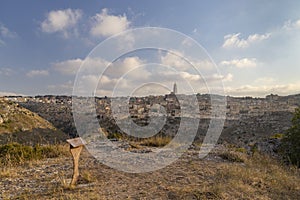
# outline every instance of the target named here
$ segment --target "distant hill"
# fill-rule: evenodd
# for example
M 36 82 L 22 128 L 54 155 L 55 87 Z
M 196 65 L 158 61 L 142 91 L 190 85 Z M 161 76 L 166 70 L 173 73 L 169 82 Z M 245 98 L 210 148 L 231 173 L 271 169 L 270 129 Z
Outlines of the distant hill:
M 64 133 L 58 130 L 49 122 L 38 115 L 22 107 L 18 104 L 4 99 L 5 98 L 0 98 L 0 144 L 6 143 L 11 141 L 13 142 L 30 143 L 28 144 L 39 143 L 51 143 L 63 141 L 66 137 Z

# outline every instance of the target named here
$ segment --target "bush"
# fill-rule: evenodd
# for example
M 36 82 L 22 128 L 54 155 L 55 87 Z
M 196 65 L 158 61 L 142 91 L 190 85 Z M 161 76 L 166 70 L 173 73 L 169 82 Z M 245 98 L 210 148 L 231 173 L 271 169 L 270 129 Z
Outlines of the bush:
M 275 134 L 269 138 L 273 139 L 280 139 L 284 138 L 284 134 L 278 133 Z
M 171 137 L 163 136 L 154 136 L 156 137 L 147 138 L 141 141 L 141 145 L 153 147 L 162 147 L 168 144 L 172 139 Z
M 295 111 L 294 118 L 293 116 L 292 123 L 292 127 L 287 130 L 287 134 L 285 136 L 282 140 L 281 148 L 281 152 L 282 152 L 285 159 L 292 164 L 294 164 L 300 167 L 300 108 L 297 108 Z
M 64 154 L 65 152 L 62 146 L 54 145 L 44 145 L 46 146 L 37 145 L 33 147 L 32 146 L 28 146 L 17 143 L 8 143 L 10 144 L 1 145 L 0 148 L 0 163 L 3 165 L 16 165 L 25 163 L 27 161 L 38 160 L 46 158 L 50 158 L 59 157 L 59 156 Z
M 110 139 L 112 139 L 121 140 L 125 138 L 121 133 L 115 133 L 111 134 L 108 134 L 107 138 Z
M 243 153 L 247 153 L 247 150 L 245 148 L 241 147 L 240 148 L 236 148 L 235 151 L 238 152 Z
M 246 156 L 242 153 L 231 151 L 226 151 L 224 152 L 223 152 L 219 155 L 222 159 L 227 160 L 231 162 L 241 162 L 241 163 L 245 162 L 246 158 Z

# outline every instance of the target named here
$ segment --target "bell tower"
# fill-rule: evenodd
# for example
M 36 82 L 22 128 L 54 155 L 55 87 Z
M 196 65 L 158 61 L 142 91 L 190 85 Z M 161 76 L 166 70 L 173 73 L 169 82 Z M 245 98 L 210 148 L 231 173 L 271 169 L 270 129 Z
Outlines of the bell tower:
M 176 94 L 177 94 L 177 86 L 176 81 L 173 86 L 173 93 Z

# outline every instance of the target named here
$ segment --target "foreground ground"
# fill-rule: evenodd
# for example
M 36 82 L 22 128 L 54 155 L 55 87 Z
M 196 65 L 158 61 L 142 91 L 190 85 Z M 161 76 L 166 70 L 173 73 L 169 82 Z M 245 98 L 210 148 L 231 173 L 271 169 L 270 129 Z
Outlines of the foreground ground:
M 78 184 L 75 188 L 68 185 L 72 176 L 72 157 L 67 155 L 56 158 L 50 158 L 37 161 L 32 161 L 19 166 L 9 167 L 3 167 L 0 172 L 0 188 L 1 194 L 0 199 L 297 199 L 300 195 L 300 180 L 299 171 L 294 168 L 288 168 L 279 164 L 274 160 L 259 154 L 249 155 L 234 150 L 216 150 L 205 159 L 201 161 L 198 157 L 198 149 L 195 148 L 185 153 L 180 159 L 171 165 L 163 169 L 149 173 L 135 174 L 131 174 L 118 171 L 101 164 L 88 154 L 86 150 L 82 154 L 80 162 L 80 170 L 81 176 Z

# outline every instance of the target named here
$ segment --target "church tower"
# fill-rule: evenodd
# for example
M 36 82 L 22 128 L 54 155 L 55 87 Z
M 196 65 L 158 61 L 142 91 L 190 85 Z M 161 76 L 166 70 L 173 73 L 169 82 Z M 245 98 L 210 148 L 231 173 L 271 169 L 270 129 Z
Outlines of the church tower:
M 177 94 L 177 88 L 176 81 L 173 86 L 173 93 L 176 94 Z

